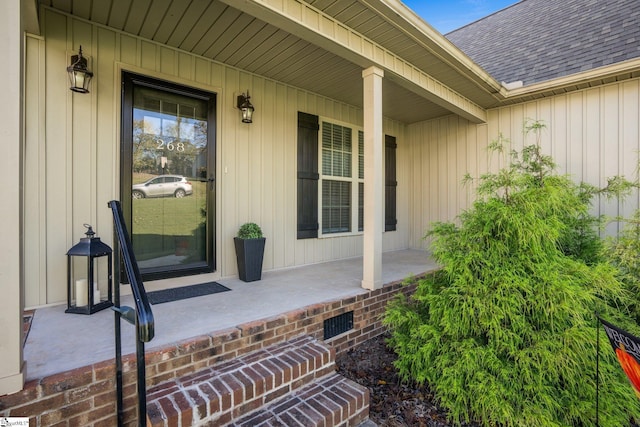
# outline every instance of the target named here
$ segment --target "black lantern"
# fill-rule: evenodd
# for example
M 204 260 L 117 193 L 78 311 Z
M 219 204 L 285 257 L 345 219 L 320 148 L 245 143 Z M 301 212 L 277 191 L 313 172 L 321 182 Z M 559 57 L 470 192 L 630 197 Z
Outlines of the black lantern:
M 78 54 L 71 57 L 71 65 L 67 68 L 70 84 L 70 89 L 75 92 L 82 93 L 88 93 L 89 86 L 93 73 L 87 69 L 87 59 L 82 56 L 82 47 L 80 46 Z
M 252 123 L 252 116 L 255 109 L 251 103 L 248 89 L 246 95 L 243 93 L 237 97 L 237 108 L 241 110 L 242 114 L 242 123 Z
M 96 237 L 91 225 L 83 224 L 87 228 L 86 237 L 83 238 L 67 252 L 68 261 L 67 266 L 68 307 L 65 313 L 91 314 L 109 307 L 113 305 L 112 300 L 112 249 L 101 241 L 99 237 Z

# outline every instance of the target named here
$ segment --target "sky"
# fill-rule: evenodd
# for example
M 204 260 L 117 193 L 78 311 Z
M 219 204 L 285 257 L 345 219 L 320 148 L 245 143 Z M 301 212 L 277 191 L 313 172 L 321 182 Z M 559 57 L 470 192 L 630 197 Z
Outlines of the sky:
M 519 0 L 400 0 L 433 27 L 441 33 L 444 34 L 468 24 L 513 4 Z

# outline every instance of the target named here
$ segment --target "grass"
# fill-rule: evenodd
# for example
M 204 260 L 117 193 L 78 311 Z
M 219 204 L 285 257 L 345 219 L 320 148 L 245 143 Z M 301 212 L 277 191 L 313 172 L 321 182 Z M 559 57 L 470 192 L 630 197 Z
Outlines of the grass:
M 141 199 L 133 200 L 133 221 L 132 230 L 133 234 L 149 234 L 171 236 L 192 235 L 194 231 L 206 220 L 202 213 L 205 208 L 206 199 L 190 196 L 178 199 L 176 198 L 165 198 Z
M 137 257 L 141 260 L 177 253 L 182 249 L 178 247 L 190 241 L 188 245 L 192 250 L 204 247 L 204 242 L 195 242 L 203 235 L 202 231 L 206 218 L 207 182 L 192 180 L 193 194 L 182 198 L 169 197 L 136 199 L 132 199 L 132 237 Z M 144 182 L 152 176 L 144 174 L 134 174 L 133 183 Z

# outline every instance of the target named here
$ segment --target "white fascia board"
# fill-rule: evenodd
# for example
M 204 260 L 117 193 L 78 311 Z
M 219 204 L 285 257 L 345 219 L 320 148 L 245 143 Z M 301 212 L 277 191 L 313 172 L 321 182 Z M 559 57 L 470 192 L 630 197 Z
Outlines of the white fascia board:
M 503 86 L 501 93 L 507 101 L 516 98 L 536 95 L 552 91 L 556 91 L 574 87 L 592 82 L 605 80 L 619 76 L 640 72 L 640 57 L 582 72 L 569 75 L 509 90 Z
M 397 28 L 413 39 L 416 44 L 428 50 L 443 62 L 483 88 L 497 100 L 501 100 L 499 93 L 501 87 L 500 83 L 456 46 L 419 16 L 411 9 L 398 0 L 359 0 L 373 10 L 374 10 Z
M 226 4 L 282 29 L 360 66 L 364 69 L 375 66 L 385 70 L 385 76 L 400 85 L 424 97 L 434 103 L 475 123 L 484 123 L 487 119 L 487 114 L 485 109 L 438 81 L 422 70 L 330 16 L 302 1 L 294 0 L 221 0 Z

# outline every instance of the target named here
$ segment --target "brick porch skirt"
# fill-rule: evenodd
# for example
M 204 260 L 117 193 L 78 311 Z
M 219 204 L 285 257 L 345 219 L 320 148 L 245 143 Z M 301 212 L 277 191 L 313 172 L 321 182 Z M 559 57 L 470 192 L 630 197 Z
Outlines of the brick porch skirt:
M 324 320 L 353 310 L 353 329 L 324 342 L 335 349 L 337 355 L 383 333 L 382 317 L 387 303 L 399 292 L 409 295 L 415 290 L 415 280 L 408 286 L 399 281 L 386 285 L 381 289 L 364 293 L 354 297 L 315 304 L 273 317 L 239 325 L 235 327 L 192 338 L 158 349 L 146 351 L 147 388 L 232 359 L 251 352 L 304 335 L 323 341 Z M 15 394 L 0 396 L 0 416 L 13 417 L 30 417 L 30 426 L 78 426 L 111 427 L 116 425 L 115 359 L 98 363 L 27 382 L 23 390 Z M 137 407 L 135 353 L 123 357 L 123 368 L 125 424 L 135 426 L 137 419 Z

